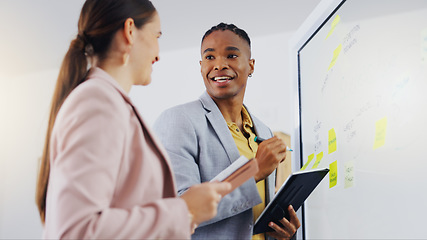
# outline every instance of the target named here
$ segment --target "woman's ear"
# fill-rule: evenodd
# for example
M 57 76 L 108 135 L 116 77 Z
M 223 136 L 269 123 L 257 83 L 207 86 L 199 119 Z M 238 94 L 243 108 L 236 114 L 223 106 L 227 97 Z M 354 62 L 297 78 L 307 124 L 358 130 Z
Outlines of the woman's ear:
M 128 43 L 132 45 L 134 41 L 134 36 L 135 38 L 134 31 L 136 30 L 134 20 L 131 18 L 126 19 L 126 20 L 124 24 L 124 37 L 127 42 Z

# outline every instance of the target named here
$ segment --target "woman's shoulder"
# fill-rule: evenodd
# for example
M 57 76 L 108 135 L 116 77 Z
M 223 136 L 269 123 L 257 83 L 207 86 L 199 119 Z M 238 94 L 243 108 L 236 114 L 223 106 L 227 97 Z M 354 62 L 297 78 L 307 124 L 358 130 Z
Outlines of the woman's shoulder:
M 69 97 L 74 98 L 101 99 L 109 103 L 115 100 L 123 98 L 119 90 L 113 85 L 106 80 L 101 78 L 89 78 L 74 89 L 71 93 Z
M 95 113 L 101 113 L 119 116 L 125 114 L 128 110 L 127 104 L 119 90 L 109 84 L 101 79 L 89 79 L 82 83 L 73 90 L 66 99 L 61 107 L 60 112 L 91 115 Z

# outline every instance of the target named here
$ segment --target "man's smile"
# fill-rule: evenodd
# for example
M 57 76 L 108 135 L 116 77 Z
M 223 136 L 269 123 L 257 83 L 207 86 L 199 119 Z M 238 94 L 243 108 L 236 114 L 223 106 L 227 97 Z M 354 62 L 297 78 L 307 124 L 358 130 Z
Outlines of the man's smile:
M 211 80 L 221 83 L 222 82 L 224 82 L 234 79 L 234 77 L 226 76 L 219 76 L 211 78 Z

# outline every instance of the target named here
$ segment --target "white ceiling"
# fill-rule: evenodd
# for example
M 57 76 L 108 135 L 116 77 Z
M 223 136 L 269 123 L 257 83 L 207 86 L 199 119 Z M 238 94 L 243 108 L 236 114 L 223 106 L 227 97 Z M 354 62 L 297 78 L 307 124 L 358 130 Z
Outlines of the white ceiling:
M 163 35 L 160 41 L 161 51 L 171 51 L 175 49 L 199 46 L 201 38 L 205 31 L 220 22 L 233 23 L 247 31 L 250 37 L 273 34 L 281 32 L 291 32 L 297 29 L 321 0 L 217 0 L 213 1 L 203 0 L 152 0 L 161 17 Z M 58 68 L 71 40 L 76 34 L 79 13 L 84 0 L 0 0 L 0 31 L 1 35 L 0 42 L 0 76 L 12 76 L 51 69 Z

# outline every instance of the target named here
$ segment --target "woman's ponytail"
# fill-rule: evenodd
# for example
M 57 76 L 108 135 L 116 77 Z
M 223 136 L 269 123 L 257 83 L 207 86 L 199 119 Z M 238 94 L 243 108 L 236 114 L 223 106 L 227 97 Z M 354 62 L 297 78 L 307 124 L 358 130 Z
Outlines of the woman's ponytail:
M 88 63 L 86 55 L 86 51 L 88 43 L 79 34 L 71 43 L 68 51 L 65 56 L 60 69 L 51 104 L 49 119 L 43 152 L 41 159 L 36 188 L 36 203 L 38 207 L 42 224 L 45 220 L 46 198 L 50 168 L 50 138 L 57 114 L 64 101 L 74 88 L 84 81 L 88 72 Z
M 86 0 L 82 8 L 78 24 L 79 35 L 71 42 L 69 49 L 64 58 L 60 69 L 51 105 L 50 114 L 43 152 L 40 162 L 39 171 L 36 189 L 36 203 L 38 207 L 42 223 L 45 223 L 46 199 L 49 179 L 50 167 L 50 138 L 57 114 L 63 103 L 69 94 L 80 84 L 86 80 L 88 73 L 88 59 L 96 58 L 97 62 L 105 59 L 115 33 L 121 28 L 128 17 L 134 19 L 136 27 L 140 28 L 145 24 L 150 21 L 156 11 L 150 0 Z

